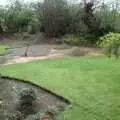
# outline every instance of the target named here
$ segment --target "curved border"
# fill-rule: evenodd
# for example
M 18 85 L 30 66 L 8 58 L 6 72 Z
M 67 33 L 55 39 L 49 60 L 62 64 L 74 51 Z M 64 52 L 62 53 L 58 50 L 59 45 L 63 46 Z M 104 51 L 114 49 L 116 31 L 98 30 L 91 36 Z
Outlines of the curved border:
M 44 91 L 57 97 L 61 100 L 68 104 L 68 107 L 71 107 L 71 103 L 72 105 L 71 101 L 70 101 L 62 96 L 57 94 L 53 92 L 52 91 L 40 86 L 41 85 L 37 85 L 29 81 L 23 79 L 15 78 L 9 76 L 5 76 L 1 75 L 0 78 L 5 79 L 9 79 L 15 81 L 26 83 L 34 86 L 38 88 L 43 90 Z

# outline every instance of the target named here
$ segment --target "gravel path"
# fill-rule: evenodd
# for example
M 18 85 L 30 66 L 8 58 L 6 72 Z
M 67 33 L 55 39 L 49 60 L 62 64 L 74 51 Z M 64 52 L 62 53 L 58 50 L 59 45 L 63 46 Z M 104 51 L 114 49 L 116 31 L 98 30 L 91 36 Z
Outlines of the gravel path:
M 73 56 L 68 53 L 72 54 L 71 53 L 72 50 L 74 53 L 74 49 L 76 49 L 78 53 L 80 50 L 80 52 L 84 52 L 85 55 L 98 56 L 100 53 L 98 49 L 94 48 L 78 47 L 72 47 L 68 45 L 62 44 L 64 45 L 47 44 L 48 43 L 41 44 L 43 43 L 37 44 L 32 44 L 30 45 L 27 53 L 27 57 L 25 57 L 25 52 L 27 48 L 28 43 L 30 43 L 30 41 L 10 41 L 12 42 L 8 42 L 4 43 L 10 46 L 9 53 L 9 54 L 0 57 L 0 64 L 6 65 L 11 64 L 26 62 L 32 61 L 35 60 L 52 59 L 58 59 L 65 58 L 63 57 L 67 55 L 69 56 Z
M 19 42 L 15 43 L 17 42 L 12 43 L 13 42 L 9 43 L 10 44 L 6 43 L 10 46 L 9 53 L 9 54 L 0 57 L 0 64 L 10 64 L 22 62 L 27 62 L 35 60 L 47 59 L 56 58 L 62 58 L 60 57 L 64 56 L 64 54 L 63 50 L 56 50 L 56 48 L 60 48 L 61 46 L 62 45 L 48 44 L 41 44 L 35 45 L 37 44 L 30 45 L 27 53 L 28 57 L 25 57 L 25 52 L 27 48 L 27 42 L 21 42 L 21 43 Z

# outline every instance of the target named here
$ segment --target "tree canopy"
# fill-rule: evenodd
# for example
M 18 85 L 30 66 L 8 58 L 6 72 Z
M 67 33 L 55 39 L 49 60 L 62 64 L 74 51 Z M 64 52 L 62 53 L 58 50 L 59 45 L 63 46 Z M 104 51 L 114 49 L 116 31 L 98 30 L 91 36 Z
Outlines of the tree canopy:
M 97 40 L 96 38 L 104 35 L 110 32 L 120 32 L 120 21 L 119 23 L 120 17 L 120 4 L 119 6 L 120 1 L 118 0 L 104 2 L 106 1 L 102 0 L 104 1 L 96 0 L 82 0 L 78 1 L 70 0 L 45 0 L 42 2 L 36 2 L 38 3 L 33 2 L 29 3 L 25 3 L 20 0 L 15 0 L 11 2 L 11 4 L 4 6 L 0 6 L 0 33 L 5 32 L 15 33 L 16 32 L 23 32 L 28 31 L 28 27 L 29 28 L 31 29 L 33 33 L 38 32 L 45 32 L 46 35 L 50 37 L 58 37 L 62 36 L 66 34 L 73 34 L 78 36 L 82 36 L 86 39 L 88 39 L 92 42 L 96 42 L 92 39 L 94 38 Z

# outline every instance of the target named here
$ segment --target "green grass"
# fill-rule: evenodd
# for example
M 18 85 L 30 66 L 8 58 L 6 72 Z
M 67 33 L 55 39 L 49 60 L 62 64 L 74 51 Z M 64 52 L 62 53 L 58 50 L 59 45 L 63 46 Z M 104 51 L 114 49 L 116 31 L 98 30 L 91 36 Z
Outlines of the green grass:
M 0 56 L 1 56 L 7 53 L 9 47 L 6 45 L 0 45 Z
M 116 60 L 111 59 L 99 58 L 81 57 L 83 58 L 69 58 L 62 60 L 52 60 L 38 61 L 25 64 L 21 64 L 11 65 L 3 67 L 0 68 L 0 72 L 4 75 L 7 75 L 18 78 L 22 78 L 26 80 L 32 81 L 32 82 L 45 87 L 71 100 L 72 104 L 72 108 L 64 112 L 61 120 L 120 120 L 120 59 Z

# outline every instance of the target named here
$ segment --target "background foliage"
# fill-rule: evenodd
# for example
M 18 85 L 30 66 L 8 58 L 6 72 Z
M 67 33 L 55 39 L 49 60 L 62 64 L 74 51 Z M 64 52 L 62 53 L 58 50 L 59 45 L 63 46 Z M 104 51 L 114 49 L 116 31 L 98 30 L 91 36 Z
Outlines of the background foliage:
M 120 11 L 119 0 L 104 2 L 105 1 L 95 0 L 93 1 L 91 0 L 88 2 L 85 0 L 78 2 L 71 0 L 69 2 L 66 0 L 45 0 L 42 2 L 32 3 L 34 2 L 28 3 L 26 3 L 20 0 L 14 0 L 9 4 L 5 6 L 0 6 L 0 36 L 1 36 L 5 33 L 10 33 L 27 32 L 31 34 L 35 34 L 37 32 L 44 32 L 47 36 L 52 37 L 60 37 L 67 34 L 68 35 L 72 36 L 72 35 L 82 38 L 89 43 L 93 44 L 97 42 L 99 39 L 99 37 L 103 36 L 108 33 L 111 32 L 120 32 Z M 78 42 L 79 45 L 82 42 Z

